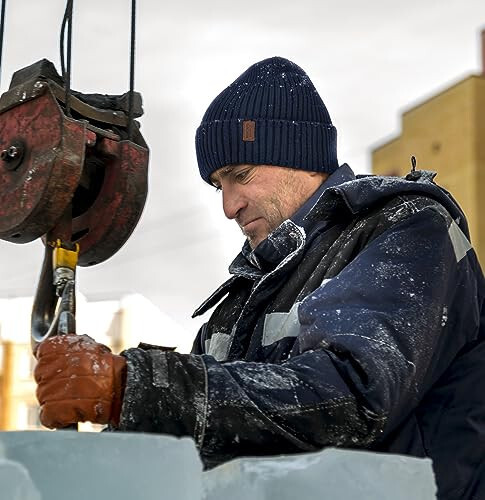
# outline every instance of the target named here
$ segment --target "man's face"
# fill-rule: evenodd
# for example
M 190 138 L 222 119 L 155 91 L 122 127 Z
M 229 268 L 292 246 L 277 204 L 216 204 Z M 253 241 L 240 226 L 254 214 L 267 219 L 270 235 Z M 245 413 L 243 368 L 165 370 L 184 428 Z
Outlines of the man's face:
M 284 221 L 292 216 L 316 190 L 327 176 L 326 174 L 268 165 L 248 165 L 245 164 L 220 168 L 211 175 L 210 179 L 213 185 L 222 191 L 224 214 L 230 219 L 235 219 L 253 249 Z

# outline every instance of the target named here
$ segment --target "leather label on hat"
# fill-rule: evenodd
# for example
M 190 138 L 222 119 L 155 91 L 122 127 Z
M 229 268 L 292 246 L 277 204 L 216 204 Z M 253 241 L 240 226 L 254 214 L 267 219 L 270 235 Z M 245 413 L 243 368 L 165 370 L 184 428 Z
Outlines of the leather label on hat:
M 255 121 L 250 120 L 246 120 L 244 121 L 243 122 L 243 135 L 242 140 L 246 142 L 251 142 L 255 141 L 255 125 L 256 125 Z

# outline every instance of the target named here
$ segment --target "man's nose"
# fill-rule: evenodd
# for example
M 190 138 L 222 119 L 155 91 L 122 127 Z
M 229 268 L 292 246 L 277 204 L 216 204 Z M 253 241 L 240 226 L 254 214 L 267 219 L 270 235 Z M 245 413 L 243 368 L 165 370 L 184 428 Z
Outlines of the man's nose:
M 241 211 L 247 206 L 247 202 L 245 198 L 238 188 L 234 186 L 228 186 L 222 188 L 223 208 L 225 216 L 229 219 L 233 219 L 237 218 Z

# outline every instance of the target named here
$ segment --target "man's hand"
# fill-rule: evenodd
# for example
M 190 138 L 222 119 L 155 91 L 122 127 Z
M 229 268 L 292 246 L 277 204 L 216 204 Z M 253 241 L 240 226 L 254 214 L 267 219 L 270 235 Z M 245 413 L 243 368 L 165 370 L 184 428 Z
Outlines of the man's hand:
M 110 423 L 116 426 L 119 421 L 126 374 L 126 360 L 121 356 L 113 355 L 108 347 L 96 342 L 88 336 L 66 335 L 51 338 L 42 342 L 36 352 L 38 362 L 33 374 L 38 385 L 36 394 L 41 406 L 40 419 L 43 425 L 50 428 L 61 428 L 78 422 L 87 421 L 100 424 Z

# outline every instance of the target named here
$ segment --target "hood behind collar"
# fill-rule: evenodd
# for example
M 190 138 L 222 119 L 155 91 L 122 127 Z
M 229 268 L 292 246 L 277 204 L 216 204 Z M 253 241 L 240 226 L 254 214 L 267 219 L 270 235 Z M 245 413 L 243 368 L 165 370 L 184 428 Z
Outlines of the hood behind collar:
M 376 205 L 381 203 L 398 195 L 413 194 L 430 197 L 440 203 L 447 210 L 468 238 L 469 234 L 466 219 L 461 209 L 450 193 L 438 185 L 434 183 L 435 171 L 415 171 L 413 176 L 400 177 L 382 176 L 359 176 L 353 180 L 325 189 L 318 201 L 304 219 L 309 222 L 315 220 L 331 218 L 335 212 L 345 210 L 354 215 L 370 209 Z

